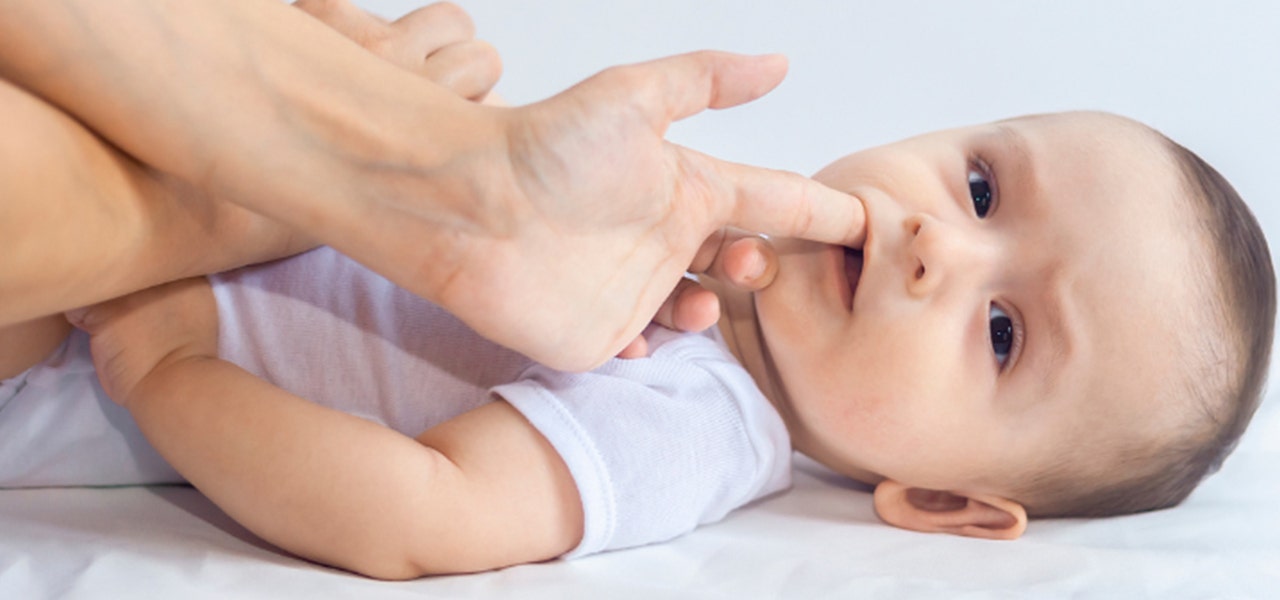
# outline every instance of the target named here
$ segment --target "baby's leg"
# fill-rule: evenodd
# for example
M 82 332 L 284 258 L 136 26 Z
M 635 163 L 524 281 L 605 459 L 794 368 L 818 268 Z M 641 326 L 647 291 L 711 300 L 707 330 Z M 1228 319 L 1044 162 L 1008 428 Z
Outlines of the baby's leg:
M 89 138 L 77 124 L 38 99 L 0 79 L 0 129 L 6 132 L 0 139 L 0 197 L 4 197 L 5 209 L 0 221 L 0 380 L 15 377 L 56 349 L 71 328 L 55 309 L 35 310 L 35 306 L 49 302 L 69 284 L 54 286 L 48 284 L 61 273 L 67 254 L 86 250 L 61 235 L 62 215 L 69 197 L 76 192 L 89 165 L 89 157 L 82 150 Z M 53 288 L 46 290 L 30 289 L 36 284 Z M 52 271 L 47 277 L 39 275 L 46 270 Z
M 57 315 L 63 311 L 124 294 L 181 277 L 220 270 L 301 250 L 308 245 L 280 226 L 228 203 L 213 201 L 133 160 L 48 103 L 4 80 L 0 82 L 0 196 L 4 203 L 0 218 L 0 376 L 9 376 L 26 368 L 56 347 L 68 330 Z
M 37 318 L 30 321 L 0 327 L 0 381 L 12 378 L 22 373 L 51 353 L 59 346 L 70 330 L 70 326 L 60 314 Z
M 0 176 L 0 196 L 6 204 L 0 215 L 0 378 L 21 371 L 56 347 L 67 330 L 55 314 L 181 278 L 211 273 L 300 252 L 315 244 L 282 226 L 228 202 L 220 202 L 135 161 L 55 107 L 0 78 Z M 474 38 L 474 28 L 466 14 L 451 5 L 434 5 L 415 11 L 395 23 L 385 23 L 345 1 L 327 2 L 301 2 L 298 6 L 388 60 L 469 97 L 482 97 L 496 83 L 501 67 L 494 48 Z

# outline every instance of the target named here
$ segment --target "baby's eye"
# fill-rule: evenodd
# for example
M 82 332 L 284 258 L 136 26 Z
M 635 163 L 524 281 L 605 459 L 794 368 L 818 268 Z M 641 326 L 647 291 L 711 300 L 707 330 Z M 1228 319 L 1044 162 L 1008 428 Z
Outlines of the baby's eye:
M 990 336 L 993 352 L 999 364 L 1003 367 L 1009 356 L 1014 343 L 1015 333 L 1013 321 L 1003 310 L 993 304 L 990 308 L 989 324 Z
M 976 167 L 971 167 L 968 171 L 968 183 L 970 195 L 974 205 L 975 212 L 979 218 L 985 218 L 990 210 L 993 198 L 992 187 L 988 181 L 985 173 L 980 169 Z

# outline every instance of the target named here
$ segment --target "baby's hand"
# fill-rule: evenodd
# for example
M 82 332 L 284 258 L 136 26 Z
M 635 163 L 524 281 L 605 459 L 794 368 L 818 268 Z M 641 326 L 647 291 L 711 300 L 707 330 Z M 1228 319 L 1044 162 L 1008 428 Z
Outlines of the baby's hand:
M 91 336 L 91 349 L 94 365 L 103 388 L 116 403 L 127 407 L 130 399 L 150 374 L 164 367 L 194 357 L 216 357 L 218 321 L 215 301 L 208 280 L 202 277 L 171 282 L 110 301 L 66 313 L 68 320 Z
M 777 272 L 777 258 L 771 245 L 763 238 L 741 232 L 722 232 L 706 241 L 690 267 L 689 272 L 715 279 L 744 291 L 757 291 L 769 286 Z M 682 331 L 702 331 L 717 324 L 720 314 L 719 298 L 713 292 L 703 287 L 697 280 L 686 278 L 680 282 L 660 307 L 652 322 L 667 328 Z M 616 356 L 620 358 L 642 358 L 648 355 L 648 345 L 643 332 Z
M 452 3 L 440 2 L 418 9 L 391 23 L 365 11 L 346 0 L 297 0 L 294 5 L 389 62 L 416 73 L 469 99 L 482 101 L 498 80 L 502 69 L 498 53 L 490 44 L 475 38 L 474 24 L 467 13 Z

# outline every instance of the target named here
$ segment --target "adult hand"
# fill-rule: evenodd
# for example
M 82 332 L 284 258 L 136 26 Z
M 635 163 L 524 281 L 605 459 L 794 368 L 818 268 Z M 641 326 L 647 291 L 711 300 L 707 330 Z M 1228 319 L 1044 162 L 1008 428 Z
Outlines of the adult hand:
M 467 173 L 451 191 L 477 199 L 466 206 L 468 222 L 437 225 L 416 206 L 394 211 L 401 218 L 370 226 L 379 238 L 368 237 L 343 249 L 403 284 L 445 306 L 482 334 L 556 368 L 587 369 L 618 353 L 644 328 L 694 260 L 703 242 L 726 226 L 833 243 L 861 245 L 864 228 L 861 202 L 799 175 L 730 164 L 664 141 L 668 124 L 704 109 L 734 106 L 758 98 L 782 80 L 787 64 L 780 56 L 751 57 L 703 51 L 633 66 L 612 68 L 544 102 L 499 113 L 501 139 L 476 143 L 471 154 L 454 155 L 451 171 Z
M 0 328 L 4 345 L 25 350 L 18 354 L 0 352 L 0 363 L 23 366 L 16 371 L 0 366 L 0 374 L 20 371 L 48 353 L 64 336 L 64 319 L 38 319 L 77 306 L 91 304 L 178 278 L 194 276 L 294 254 L 316 245 L 315 241 L 281 222 L 204 192 L 182 179 L 139 164 L 42 98 L 0 77 L 0 155 L 0 196 L 5 199 L 6 219 L 0 221 L 0 237 L 9 251 L 0 254 Z M 347 0 L 300 0 L 294 6 L 383 60 L 465 98 L 480 99 L 497 82 L 502 66 L 494 47 L 476 37 L 470 16 L 453 4 L 438 3 L 413 11 L 392 23 L 364 11 Z M 298 11 L 282 9 L 283 14 L 307 22 Z M 104 33 L 116 31 L 114 22 L 104 27 Z M 53 240 L 77 240 L 77 245 Z
M 663 141 L 669 123 L 709 108 L 732 107 L 760 96 L 782 81 L 785 59 L 701 52 L 606 71 L 544 102 L 513 109 L 480 106 L 386 64 L 287 5 L 253 0 L 214 2 L 29 0 L 0 3 L 0 74 L 58 106 L 140 161 L 330 244 L 405 287 L 442 305 L 485 336 L 556 368 L 587 369 L 615 355 L 644 328 L 691 264 L 702 242 L 725 227 L 860 246 L 864 221 L 860 202 L 798 175 L 726 163 Z
M 349 0 L 297 0 L 293 5 L 390 63 L 420 75 L 466 98 L 477 101 L 483 100 L 499 79 L 502 69 L 500 57 L 492 45 L 475 37 L 475 26 L 469 14 L 451 2 L 437 2 L 412 11 L 392 22 L 361 9 Z
M 702 285 L 701 278 L 708 277 L 744 291 L 752 292 L 762 290 L 770 285 L 777 273 L 777 256 L 771 244 L 765 238 L 739 231 L 724 231 L 705 241 L 688 272 L 700 278 L 684 277 L 668 296 L 652 319 L 652 323 L 669 329 L 692 332 L 701 331 L 716 325 L 721 315 L 720 300 L 716 293 Z M 617 357 L 626 359 L 648 357 L 649 347 L 645 335 L 647 328 L 618 353 Z

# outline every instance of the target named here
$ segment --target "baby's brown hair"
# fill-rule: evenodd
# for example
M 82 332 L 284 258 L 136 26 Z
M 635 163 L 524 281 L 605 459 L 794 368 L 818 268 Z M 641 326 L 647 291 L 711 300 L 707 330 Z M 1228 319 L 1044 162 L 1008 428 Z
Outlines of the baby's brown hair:
M 1162 443 L 1119 444 L 1108 478 L 1088 477 L 1084 482 L 1068 458 L 1026 477 L 1015 497 L 1023 502 L 1032 517 L 1099 517 L 1155 510 L 1179 505 L 1206 477 L 1216 471 L 1237 444 L 1261 401 L 1270 359 L 1276 310 L 1276 283 L 1271 258 L 1262 229 L 1238 193 L 1223 176 L 1193 152 L 1156 131 L 1140 125 L 1157 138 L 1183 180 L 1180 185 L 1199 230 L 1188 239 L 1207 240 L 1205 262 L 1210 268 L 1208 306 L 1203 307 L 1204 322 L 1222 328 L 1220 350 L 1209 349 L 1195 359 L 1205 364 L 1189 367 L 1180 386 L 1191 402 L 1169 402 L 1174 406 L 1196 406 L 1182 428 Z

